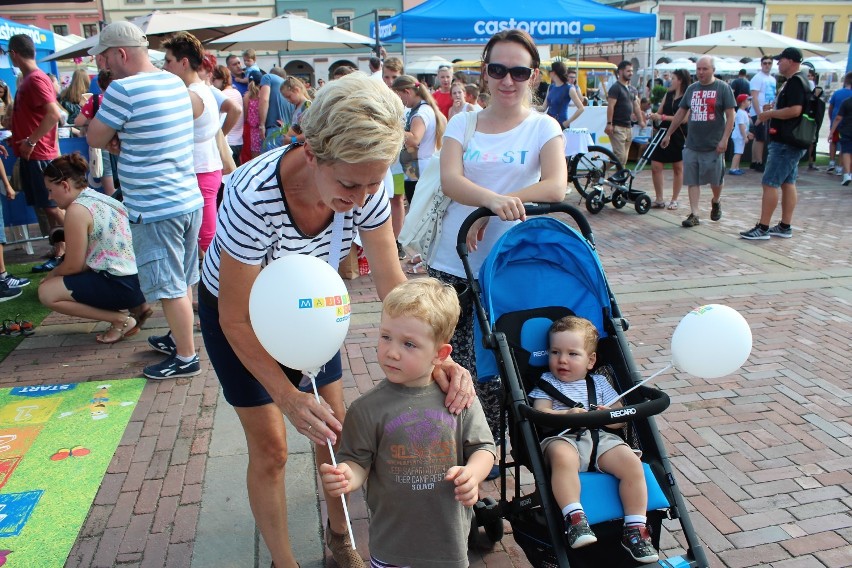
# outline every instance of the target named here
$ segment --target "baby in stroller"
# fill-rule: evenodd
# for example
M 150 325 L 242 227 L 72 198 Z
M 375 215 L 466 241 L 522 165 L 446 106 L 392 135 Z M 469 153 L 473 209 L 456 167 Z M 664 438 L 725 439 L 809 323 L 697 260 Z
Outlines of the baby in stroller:
M 590 527 L 580 501 L 580 485 L 579 472 L 588 470 L 592 467 L 611 474 L 619 480 L 619 492 L 625 514 L 621 544 L 637 562 L 652 563 L 659 559 L 646 524 L 647 494 L 643 468 L 637 453 L 616 434 L 596 429 L 578 429 L 546 436 L 541 443 L 542 451 L 551 468 L 552 491 L 564 517 L 568 546 L 575 549 L 598 542 Z M 598 332 L 594 324 L 583 318 L 568 316 L 555 321 L 549 331 L 549 373 L 545 373 L 529 395 L 536 410 L 556 414 L 585 412 L 589 410 L 608 410 L 621 407 L 617 394 L 604 376 L 588 374 L 595 367 Z M 607 428 L 618 429 L 625 424 L 612 424 Z M 597 400 L 608 401 L 604 404 L 595 404 Z

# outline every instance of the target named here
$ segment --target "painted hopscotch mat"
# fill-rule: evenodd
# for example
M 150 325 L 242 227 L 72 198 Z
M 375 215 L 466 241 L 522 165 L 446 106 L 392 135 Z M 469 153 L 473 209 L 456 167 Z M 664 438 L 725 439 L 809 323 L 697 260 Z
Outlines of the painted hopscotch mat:
M 83 524 L 109 464 L 120 441 L 146 381 L 142 379 L 121 380 L 57 385 L 33 386 L 0 389 L 0 566 L 15 568 L 51 568 L 63 566 Z

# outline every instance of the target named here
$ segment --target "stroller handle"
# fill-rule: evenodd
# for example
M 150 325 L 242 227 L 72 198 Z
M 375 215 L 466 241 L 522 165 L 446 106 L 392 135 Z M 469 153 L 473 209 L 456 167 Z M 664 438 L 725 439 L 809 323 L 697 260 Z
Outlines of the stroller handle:
M 539 216 L 559 212 L 568 214 L 574 221 L 585 239 L 594 247 L 594 238 L 591 227 L 581 211 L 569 203 L 564 201 L 552 203 L 525 203 L 524 205 L 527 216 Z M 460 228 L 457 238 L 457 250 L 460 256 L 466 257 L 468 253 L 466 242 L 467 235 L 474 222 L 481 218 L 496 215 L 486 207 L 480 207 L 475 210 L 465 219 Z
M 665 393 L 652 387 L 642 386 L 637 389 L 636 393 L 647 400 L 634 404 L 611 410 L 599 410 L 580 413 L 564 414 L 552 414 L 539 411 L 526 404 L 518 404 L 521 414 L 537 425 L 560 430 L 571 428 L 597 428 L 612 424 L 625 422 L 648 417 L 662 413 L 670 404 L 670 397 Z

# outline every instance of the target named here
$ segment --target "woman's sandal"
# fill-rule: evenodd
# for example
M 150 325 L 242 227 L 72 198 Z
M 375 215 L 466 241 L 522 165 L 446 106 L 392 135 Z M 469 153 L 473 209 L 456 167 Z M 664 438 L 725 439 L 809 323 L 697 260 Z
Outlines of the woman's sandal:
M 654 208 L 658 208 L 662 209 L 666 207 L 666 205 L 667 205 L 665 201 L 654 201 L 652 207 Z
M 667 210 L 677 210 L 678 208 L 678 202 L 673 200 L 668 204 Z
M 110 345 L 119 342 L 125 338 L 136 326 L 136 320 L 130 315 L 128 315 L 120 328 L 113 325 L 110 326 L 104 334 L 100 334 L 96 336 L 97 343 Z M 119 332 L 119 336 L 113 340 L 106 340 L 106 336 L 113 330 Z M 134 325 L 128 329 L 130 320 L 133 320 Z
M 405 267 L 405 273 L 414 275 L 427 274 L 427 267 L 425 263 L 421 261 L 419 263 Z
M 423 263 L 424 261 L 422 255 L 418 253 L 409 258 L 405 260 L 406 266 L 415 266 Z
M 130 314 L 136 321 L 136 326 L 123 335 L 125 337 L 131 337 L 139 332 L 142 327 L 153 314 L 154 313 L 152 308 L 148 307 L 143 311 L 135 312 L 130 309 Z

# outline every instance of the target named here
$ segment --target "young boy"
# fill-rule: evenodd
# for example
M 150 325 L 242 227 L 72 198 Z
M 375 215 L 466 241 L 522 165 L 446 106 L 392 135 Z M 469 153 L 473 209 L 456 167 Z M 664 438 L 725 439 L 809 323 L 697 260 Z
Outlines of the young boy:
M 749 131 L 750 121 L 748 111 L 751 105 L 751 97 L 745 94 L 740 94 L 736 98 L 738 108 L 735 117 L 735 123 L 732 131 L 731 138 L 734 144 L 734 155 L 732 159 L 731 168 L 728 173 L 731 175 L 743 175 L 744 173 L 740 168 L 740 161 L 747 141 L 754 137 Z
M 588 470 L 591 464 L 619 479 L 619 490 L 625 515 L 622 545 L 637 562 L 652 563 L 658 560 L 646 523 L 647 494 L 642 465 L 638 457 L 620 437 L 600 429 L 596 463 L 589 464 L 592 448 L 591 434 L 586 429 L 581 436 L 567 433 L 546 438 L 541 444 L 545 458 L 551 467 L 551 483 L 554 496 L 564 515 L 568 546 L 575 549 L 594 543 L 597 539 L 589 525 L 579 500 L 580 490 L 579 472 Z M 594 325 L 586 319 L 570 316 L 554 322 L 549 331 L 549 373 L 545 373 L 541 378 L 571 400 L 582 404 L 582 408 L 571 408 L 552 398 L 539 387 L 529 393 L 535 409 L 545 412 L 559 414 L 586 412 L 588 407 L 587 373 L 595 366 L 598 332 Z M 618 396 L 604 376 L 592 375 L 598 401 L 612 401 Z M 618 402 L 611 407 L 598 404 L 596 409 L 620 408 L 622 403 Z M 619 428 L 624 424 L 613 424 L 609 428 Z
M 479 400 L 459 416 L 451 415 L 443 405 L 444 395 L 431 377 L 434 366 L 447 358 L 452 349 L 448 342 L 458 321 L 460 309 L 455 290 L 432 278 L 421 278 L 400 284 L 384 299 L 377 356 L 379 364 L 387 378 L 354 402 L 348 410 L 337 457 L 338 467 L 324 463 L 320 468 L 323 485 L 330 496 L 336 497 L 356 490 L 368 482 L 366 498 L 371 514 L 369 546 L 373 565 L 393 568 L 401 566 L 463 568 L 468 567 L 467 538 L 479 485 L 490 472 L 497 452 Z

